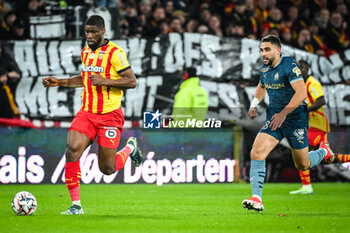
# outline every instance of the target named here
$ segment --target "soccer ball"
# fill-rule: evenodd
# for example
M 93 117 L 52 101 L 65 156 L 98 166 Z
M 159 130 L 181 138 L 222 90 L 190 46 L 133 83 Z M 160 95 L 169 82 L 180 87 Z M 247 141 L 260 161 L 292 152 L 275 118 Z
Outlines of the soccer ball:
M 12 208 L 14 212 L 18 215 L 30 215 L 34 213 L 37 207 L 37 203 L 36 199 L 33 194 L 30 193 L 26 191 L 20 191 L 22 192 L 18 192 L 14 197 L 12 201 Z

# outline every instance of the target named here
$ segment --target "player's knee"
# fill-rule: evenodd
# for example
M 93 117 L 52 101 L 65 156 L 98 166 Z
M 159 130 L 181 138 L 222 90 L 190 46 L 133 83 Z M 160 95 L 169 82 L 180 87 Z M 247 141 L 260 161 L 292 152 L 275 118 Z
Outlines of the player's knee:
M 81 149 L 79 145 L 77 144 L 67 144 L 66 149 L 66 155 L 67 161 L 71 161 L 76 159 L 74 158 L 78 158 L 80 157 Z
M 252 161 L 253 160 L 259 160 L 263 159 L 261 157 L 261 151 L 260 153 L 257 149 L 253 148 L 252 149 L 250 153 Z
M 104 174 L 106 175 L 110 175 L 114 173 L 115 172 L 115 168 L 114 168 L 110 166 L 102 166 L 104 167 L 100 167 L 100 171 Z

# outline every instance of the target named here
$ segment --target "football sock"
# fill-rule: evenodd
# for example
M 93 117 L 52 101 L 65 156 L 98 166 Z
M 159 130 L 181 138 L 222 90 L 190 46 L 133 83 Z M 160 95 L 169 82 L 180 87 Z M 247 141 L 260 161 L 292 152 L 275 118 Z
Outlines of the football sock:
M 315 151 L 310 151 L 308 154 L 310 161 L 310 168 L 311 168 L 318 165 L 326 155 L 327 153 L 328 152 L 324 149 L 321 148 Z
M 310 185 L 311 183 L 310 174 L 310 170 L 303 171 L 299 170 L 299 176 L 300 174 L 301 181 L 304 187 L 305 186 Z
M 126 145 L 121 151 L 117 152 L 115 162 L 116 171 L 117 171 L 124 167 L 125 164 L 130 154 L 134 148 L 132 145 Z
M 67 162 L 65 165 L 65 175 L 66 185 L 69 191 L 71 199 L 74 203 L 74 201 L 79 201 L 80 199 L 80 180 L 81 174 L 79 161 L 75 161 L 77 162 Z
M 73 203 L 72 201 L 73 205 L 77 205 L 81 206 L 81 204 L 80 200 L 76 201 L 73 201 Z
M 350 154 L 338 154 L 337 157 L 339 163 L 341 163 L 350 162 Z
M 263 184 L 265 179 L 266 169 L 266 165 L 265 167 L 266 161 L 264 160 L 251 160 L 250 176 L 250 180 L 252 191 L 252 196 L 258 196 L 261 200 L 262 194 Z

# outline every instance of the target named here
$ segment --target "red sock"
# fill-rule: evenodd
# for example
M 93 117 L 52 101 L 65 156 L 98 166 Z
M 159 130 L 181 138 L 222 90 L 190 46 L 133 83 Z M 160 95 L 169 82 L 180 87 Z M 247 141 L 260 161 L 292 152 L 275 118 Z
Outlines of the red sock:
M 116 171 L 117 171 L 123 168 L 131 152 L 131 149 L 127 146 L 125 146 L 121 151 L 117 152 L 115 162 Z
M 80 199 L 80 189 L 79 189 L 81 173 L 80 169 L 80 165 L 79 161 L 75 161 L 77 162 L 67 162 L 65 165 L 65 175 L 66 185 L 69 191 L 72 201 L 79 201 Z
M 310 171 L 310 170 L 303 171 L 299 170 L 300 177 L 303 185 L 309 185 L 311 184 Z
M 337 156 L 339 163 L 341 163 L 350 162 L 350 154 L 338 154 Z

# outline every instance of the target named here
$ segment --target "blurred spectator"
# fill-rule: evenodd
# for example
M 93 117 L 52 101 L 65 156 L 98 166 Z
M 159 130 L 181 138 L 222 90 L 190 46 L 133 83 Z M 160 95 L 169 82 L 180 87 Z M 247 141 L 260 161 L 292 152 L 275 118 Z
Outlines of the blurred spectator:
M 234 8 L 230 16 L 230 18 L 228 22 L 233 20 L 235 24 L 242 25 L 244 29 L 244 34 L 248 37 L 252 38 L 256 38 L 257 30 L 255 34 L 255 32 L 252 24 L 254 19 L 255 23 L 254 21 L 255 27 L 256 25 L 256 19 L 250 14 L 254 14 L 254 4 L 252 4 L 252 7 L 250 12 L 246 11 L 246 1 L 242 0 L 238 0 L 236 3 Z M 252 17 L 252 21 L 250 18 L 250 17 Z M 255 31 L 257 28 L 256 26 Z M 253 1 L 250 2 L 253 3 Z
M 235 23 L 231 21 L 232 22 L 230 22 L 226 25 L 225 32 L 226 36 L 230 36 L 240 38 L 244 37 L 244 30 L 243 26 L 236 24 Z
M 164 6 L 166 17 L 170 19 L 173 15 L 174 9 L 174 5 L 172 0 L 166 0 Z
M 0 117 L 5 118 L 12 118 L 18 114 L 18 110 L 14 100 L 15 89 L 19 81 L 20 76 L 20 72 L 16 63 L 13 58 L 4 53 L 3 54 L 1 42 L 0 45 L 0 102 L 1 106 L 0 111 Z
M 327 30 L 329 22 L 330 17 L 330 13 L 328 9 L 322 9 L 316 17 L 315 19 L 317 24 L 319 28 L 319 32 L 322 37 L 325 37 Z
M 136 36 L 140 38 L 142 33 L 142 27 L 140 22 L 139 21 L 136 8 L 132 2 L 130 2 L 125 5 L 125 12 L 121 19 L 119 23 L 122 30 L 122 37 Z
M 142 0 L 139 4 L 139 10 L 140 8 L 139 15 L 139 20 L 141 24 L 141 26 L 145 26 L 148 18 L 151 17 L 151 4 L 150 0 Z
M 341 13 L 344 21 L 349 22 L 350 19 L 349 18 L 348 10 L 349 10 L 347 6 L 345 5 L 347 4 L 341 3 L 339 4 L 337 4 L 335 11 Z
M 25 30 L 24 29 L 24 34 L 25 38 L 30 38 L 30 17 L 35 16 L 39 16 L 42 14 L 42 10 L 41 5 L 38 0 L 28 0 L 26 7 L 22 13 L 21 16 L 22 20 L 23 19 Z
M 198 25 L 198 21 L 196 20 L 197 19 L 191 18 L 186 22 L 186 32 L 195 32 L 196 29 Z
M 201 24 L 197 27 L 196 31 L 197 33 L 202 34 L 209 34 L 209 29 L 207 25 L 205 24 Z
M 149 37 L 153 38 L 159 36 L 159 35 L 161 31 L 160 27 L 160 23 L 164 20 L 165 20 L 165 12 L 163 7 L 159 5 L 155 7 L 155 8 L 152 12 L 152 16 L 147 19 L 147 21 L 146 25 L 143 26 L 143 36 L 145 37 Z
M 309 26 L 309 30 L 311 34 L 311 43 L 314 47 L 315 48 L 315 52 L 317 55 L 324 56 L 328 57 L 334 53 L 334 51 L 329 49 L 325 43 L 322 38 L 319 34 L 319 29 L 317 23 L 314 21 L 312 21 Z
M 266 36 L 267 35 L 269 30 L 273 28 L 280 30 L 282 26 L 281 24 L 282 22 L 282 18 L 283 16 L 281 11 L 277 8 L 273 8 L 269 10 L 269 15 L 266 21 L 264 22 L 263 27 L 262 37 Z
M 281 42 L 284 44 L 289 45 L 293 45 L 292 35 L 290 29 L 286 27 L 283 27 L 281 30 Z
M 11 39 L 18 40 L 29 39 L 27 38 L 26 38 L 24 33 L 25 29 L 23 20 L 21 19 L 16 19 L 16 20 L 13 25 L 12 35 Z
M 211 30 L 212 32 L 213 30 L 214 35 L 219 36 L 223 36 L 223 32 L 221 26 L 221 17 L 217 14 L 213 14 L 210 19 L 209 22 L 209 26 Z
M 326 42 L 329 48 L 334 50 L 338 52 L 338 53 L 349 47 L 349 35 L 347 35 L 347 23 L 343 21 L 341 13 L 337 12 L 333 12 L 331 15 L 330 20 L 330 24 L 327 31 L 326 38 Z
M 4 19 L 1 25 L 0 34 L 0 39 L 10 39 L 12 38 L 13 30 L 13 25 L 17 18 L 17 17 L 14 11 L 10 10 L 12 11 L 8 11 L 4 16 Z
M 181 20 L 177 17 L 173 17 L 170 24 L 169 32 L 182 33 L 184 33 L 184 31 L 183 27 L 181 23 Z
M 267 8 L 270 10 L 274 8 L 277 8 L 277 0 L 268 0 L 267 3 Z
M 302 29 L 299 33 L 297 39 L 294 44 L 294 47 L 304 50 L 311 53 L 315 53 L 315 51 L 311 43 L 311 35 L 309 30 L 307 29 Z
M 160 24 L 160 32 L 159 37 L 165 36 L 168 35 L 168 34 L 170 30 L 169 24 L 168 24 L 166 20 L 162 20 L 159 24 Z
M 298 25 L 298 21 L 299 13 L 298 8 L 294 6 L 290 6 L 288 9 L 288 12 L 286 17 L 285 18 L 284 23 L 283 21 L 284 26 L 288 27 L 290 30 L 292 35 L 292 39 L 295 40 L 296 40 L 298 35 L 297 34 L 300 29 L 300 28 Z
M 180 21 L 181 25 L 184 27 L 186 22 L 186 18 L 188 14 L 185 12 L 181 10 L 175 10 L 172 15 L 173 16 L 168 19 L 171 19 L 173 17 L 177 17 Z
M 255 7 L 254 11 L 258 21 L 260 25 L 264 25 L 263 24 L 266 20 L 268 16 L 269 10 L 268 12 L 267 4 L 267 0 L 259 0 L 258 2 L 257 0 L 257 5 Z
M 199 24 L 204 24 L 208 26 L 209 26 L 209 22 L 212 15 L 212 14 L 209 8 L 205 8 L 205 6 L 202 10 L 201 8 L 200 15 L 200 20 Z
M 246 32 L 247 37 L 249 38 L 256 39 L 261 35 L 261 26 L 255 16 L 254 9 L 255 9 L 254 4 L 254 0 L 245 0 L 245 15 L 249 18 L 250 26 L 251 24 L 250 28 Z

